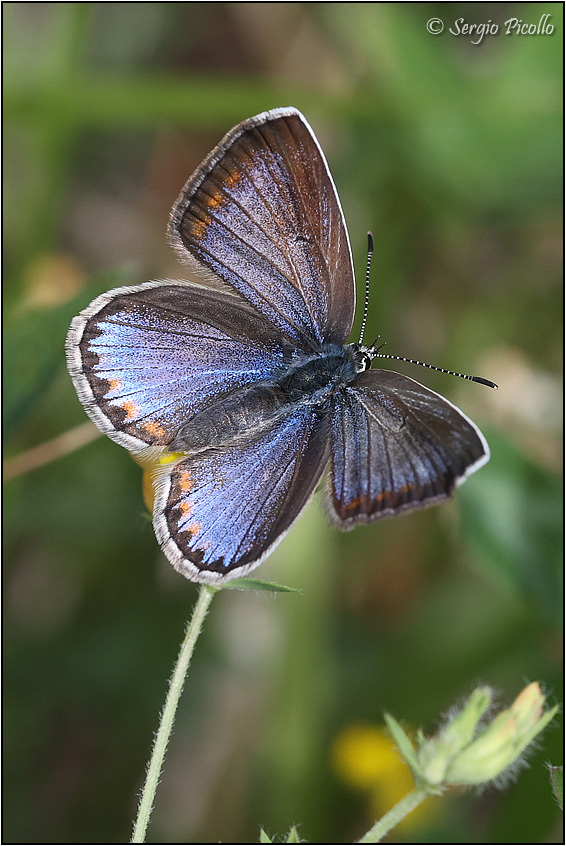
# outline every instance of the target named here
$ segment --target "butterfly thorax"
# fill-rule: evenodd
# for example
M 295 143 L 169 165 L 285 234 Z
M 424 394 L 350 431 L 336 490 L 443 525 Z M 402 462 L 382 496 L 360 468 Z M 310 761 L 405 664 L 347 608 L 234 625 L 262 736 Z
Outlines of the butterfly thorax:
M 236 443 L 242 438 L 250 438 L 261 434 L 282 419 L 292 414 L 302 407 L 312 409 L 313 413 L 321 413 L 333 394 L 353 381 L 360 369 L 350 345 L 343 347 L 327 343 L 317 353 L 296 352 L 289 362 L 277 369 L 272 378 L 235 388 L 205 407 L 192 417 L 177 433 L 169 449 L 176 452 L 192 453 Z
M 289 365 L 283 368 L 275 383 L 280 387 L 284 394 L 286 403 L 295 403 L 304 399 L 310 405 L 317 405 L 324 401 L 338 388 L 353 381 L 359 371 L 355 359 L 350 352 L 349 345 L 344 347 L 328 343 L 323 346 L 320 351 L 312 354 L 298 353 Z

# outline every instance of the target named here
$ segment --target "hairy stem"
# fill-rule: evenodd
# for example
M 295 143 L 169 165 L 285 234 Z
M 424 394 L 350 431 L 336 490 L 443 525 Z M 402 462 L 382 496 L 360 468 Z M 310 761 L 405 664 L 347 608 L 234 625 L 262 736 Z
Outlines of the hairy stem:
M 173 725 L 176 711 L 194 648 L 216 589 L 203 584 L 200 588 L 199 596 L 186 632 L 170 682 L 165 704 L 149 761 L 145 783 L 142 791 L 131 843 L 144 843 L 149 820 L 153 809 L 153 804 L 166 750 Z
M 358 842 L 362 844 L 375 843 L 379 843 L 387 833 L 413 810 L 430 794 L 426 789 L 420 788 L 415 788 L 401 800 L 379 820 L 372 827 Z

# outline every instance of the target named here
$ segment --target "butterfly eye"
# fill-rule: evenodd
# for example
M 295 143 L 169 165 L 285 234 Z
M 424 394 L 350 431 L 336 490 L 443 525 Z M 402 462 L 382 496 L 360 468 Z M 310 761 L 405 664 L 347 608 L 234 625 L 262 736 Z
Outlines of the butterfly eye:
M 361 373 L 370 369 L 372 360 L 374 356 L 372 353 L 374 352 L 373 347 L 369 347 L 358 343 L 353 343 L 346 346 L 351 355 L 356 373 Z

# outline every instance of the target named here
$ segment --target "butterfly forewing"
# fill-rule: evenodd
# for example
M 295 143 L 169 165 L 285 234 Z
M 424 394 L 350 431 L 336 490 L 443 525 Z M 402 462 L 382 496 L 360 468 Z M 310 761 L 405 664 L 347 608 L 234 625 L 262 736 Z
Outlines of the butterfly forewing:
M 173 210 L 170 223 L 170 237 L 181 258 L 194 257 L 243 295 L 271 323 L 300 347 L 315 349 L 326 341 L 344 344 L 351 329 L 355 305 L 354 279 L 348 236 L 336 191 L 323 154 L 306 120 L 296 109 L 277 109 L 246 121 L 230 132 L 188 181 Z
M 169 445 L 178 431 L 194 414 L 229 391 L 271 376 L 291 353 L 286 340 L 241 297 L 187 283 L 147 283 L 137 288 L 116 289 L 96 299 L 73 323 L 67 341 L 68 364 L 77 392 L 93 421 L 108 435 L 134 452 L 149 446 Z
M 406 376 L 388 370 L 376 370 L 363 373 L 353 383 L 334 397 L 332 412 L 332 441 L 333 475 L 330 499 L 331 514 L 337 523 L 344 528 L 419 507 L 431 505 L 450 496 L 456 486 L 488 460 L 489 450 L 484 437 L 475 425 L 458 409 L 442 397 Z

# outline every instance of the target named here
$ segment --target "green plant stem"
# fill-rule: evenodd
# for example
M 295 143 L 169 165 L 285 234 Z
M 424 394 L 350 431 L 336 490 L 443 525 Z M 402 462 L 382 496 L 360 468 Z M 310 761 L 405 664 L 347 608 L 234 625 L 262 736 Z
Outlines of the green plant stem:
M 203 584 L 200 588 L 199 596 L 186 632 L 170 682 L 166 700 L 147 770 L 147 774 L 140 801 L 131 843 L 144 843 L 149 820 L 153 809 L 154 799 L 165 754 L 174 721 L 176 711 L 194 648 L 213 597 L 218 590 Z
M 431 793 L 426 789 L 420 788 L 416 788 L 408 794 L 380 819 L 374 825 L 358 842 L 361 844 L 372 843 L 379 843 L 386 834 L 420 804 Z

